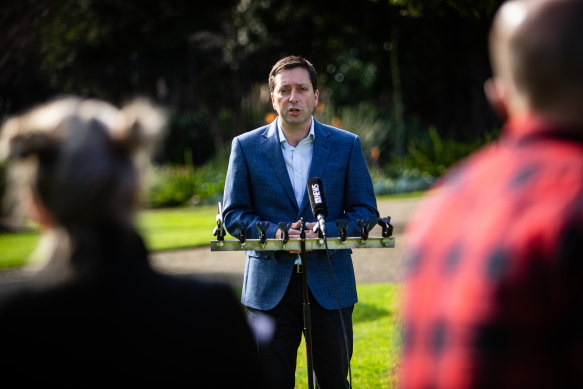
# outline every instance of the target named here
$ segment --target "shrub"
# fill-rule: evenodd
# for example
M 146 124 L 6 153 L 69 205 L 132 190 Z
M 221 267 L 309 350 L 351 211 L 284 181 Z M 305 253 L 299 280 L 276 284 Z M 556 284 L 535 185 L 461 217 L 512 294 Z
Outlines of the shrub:
M 214 157 L 203 165 L 195 167 L 190 163 L 186 165 L 173 165 L 151 166 L 147 174 L 144 198 L 148 207 L 192 206 L 212 204 L 222 200 L 223 191 L 227 168 L 228 158 L 223 154 Z
M 404 169 L 399 171 L 398 175 L 390 175 L 385 172 L 371 172 L 371 176 L 373 184 L 374 190 L 376 196 L 391 194 L 404 193 L 427 190 L 435 181 L 436 177 L 432 176 L 417 169 Z
M 436 177 L 441 175 L 452 165 L 465 157 L 485 144 L 490 142 L 498 136 L 499 131 L 495 130 L 488 133 L 481 137 L 465 142 L 460 141 L 453 139 L 442 139 L 434 127 L 429 127 L 426 137 L 420 137 L 413 140 L 408 144 L 408 152 L 403 160 L 406 168 L 420 171 L 431 176 Z

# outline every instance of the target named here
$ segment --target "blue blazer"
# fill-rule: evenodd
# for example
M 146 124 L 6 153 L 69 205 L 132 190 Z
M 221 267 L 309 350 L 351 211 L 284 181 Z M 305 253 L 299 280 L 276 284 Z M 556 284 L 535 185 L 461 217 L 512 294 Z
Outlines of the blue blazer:
M 279 222 L 295 222 L 302 217 L 306 223 L 316 221 L 306 191 L 300 208 L 297 204 L 282 152 L 276 124 L 277 119 L 270 124 L 235 137 L 232 142 L 230 161 L 225 183 L 223 215 L 226 229 L 232 236 L 237 236 L 236 222 L 247 223 L 246 237 L 256 239 L 260 237 L 256 222 L 268 222 L 267 238 L 274 238 Z M 349 236 L 360 236 L 360 230 L 356 221 L 363 218 L 379 218 L 371 179 L 362 150 L 360 139 L 355 134 L 314 121 L 315 136 L 309 177 L 317 177 L 321 179 L 328 210 L 326 221 L 327 237 L 340 236 L 335 220 L 347 217 L 351 222 L 347 230 Z M 274 308 L 282 298 L 287 288 L 297 255 L 282 251 L 256 251 L 248 250 L 241 299 L 242 304 L 256 309 L 267 310 Z M 325 250 L 315 250 L 306 253 L 308 285 L 317 302 L 326 309 L 337 309 L 338 307 Z M 356 284 L 350 249 L 330 250 L 333 277 L 341 307 L 351 306 L 357 302 Z

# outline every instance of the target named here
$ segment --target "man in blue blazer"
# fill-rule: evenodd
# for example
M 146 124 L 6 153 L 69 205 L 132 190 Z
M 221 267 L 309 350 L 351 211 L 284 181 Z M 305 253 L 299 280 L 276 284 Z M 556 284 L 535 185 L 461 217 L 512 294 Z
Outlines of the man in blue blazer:
M 282 58 L 273 67 L 269 76 L 269 84 L 273 106 L 279 115 L 272 123 L 234 138 L 232 146 L 224 193 L 224 218 L 226 229 L 235 237 L 242 229 L 247 238 L 260 238 L 256 222 L 267 223 L 266 238 L 281 238 L 280 222 L 293 222 L 288 232 L 291 239 L 299 238 L 301 217 L 305 222 L 306 238 L 318 236 L 312 228 L 315 222 L 306 188 L 308 179 L 315 176 L 321 179 L 328 210 L 326 221 L 327 236 L 339 236 L 336 219 L 348 219 L 350 223 L 347 229 L 348 235 L 357 236 L 361 233 L 356 220 L 378 218 L 375 195 L 359 137 L 349 132 L 319 123 L 312 117 L 319 95 L 315 69 L 309 61 L 296 56 Z M 267 344 L 259 344 L 262 360 L 275 388 L 294 388 L 297 350 L 301 340 L 303 325 L 301 267 L 298 253 L 283 251 L 256 251 L 248 250 L 241 301 L 247 308 L 250 316 L 268 315 L 274 320 L 275 328 L 273 339 Z M 349 359 L 352 353 L 352 312 L 357 299 L 355 279 L 350 250 L 330 250 L 330 264 L 324 250 L 309 251 L 305 256 L 310 297 L 312 328 L 313 363 L 317 384 L 322 388 L 348 388 Z M 339 309 L 344 318 L 348 345 L 345 345 Z

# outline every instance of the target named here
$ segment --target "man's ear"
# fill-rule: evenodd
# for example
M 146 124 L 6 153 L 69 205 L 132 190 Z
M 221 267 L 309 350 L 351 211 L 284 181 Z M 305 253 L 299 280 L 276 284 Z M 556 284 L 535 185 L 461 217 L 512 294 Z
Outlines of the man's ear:
M 508 117 L 508 92 L 505 87 L 501 80 L 495 77 L 493 77 L 486 80 L 484 84 L 484 91 L 487 98 L 493 110 L 498 117 L 502 120 L 506 120 Z

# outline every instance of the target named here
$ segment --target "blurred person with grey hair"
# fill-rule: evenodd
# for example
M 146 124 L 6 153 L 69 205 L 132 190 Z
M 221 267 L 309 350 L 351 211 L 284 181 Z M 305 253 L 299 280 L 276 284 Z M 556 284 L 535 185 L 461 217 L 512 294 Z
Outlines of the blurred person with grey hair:
M 59 386 L 160 384 L 211 388 L 263 387 L 255 342 L 240 305 L 230 286 L 161 274 L 150 266 L 147 249 L 133 222 L 139 209 L 142 169 L 163 132 L 166 121 L 165 111 L 146 100 L 136 100 L 119 109 L 101 100 L 62 97 L 36 107 L 25 113 L 8 119 L 2 126 L 0 134 L 0 157 L 7 162 L 9 198 L 18 200 L 22 216 L 34 218 L 41 227 L 42 238 L 35 255 L 44 267 L 20 286 L 0 293 L 0 374 L 3 380 L 25 387 L 29 384 L 54 384 Z

